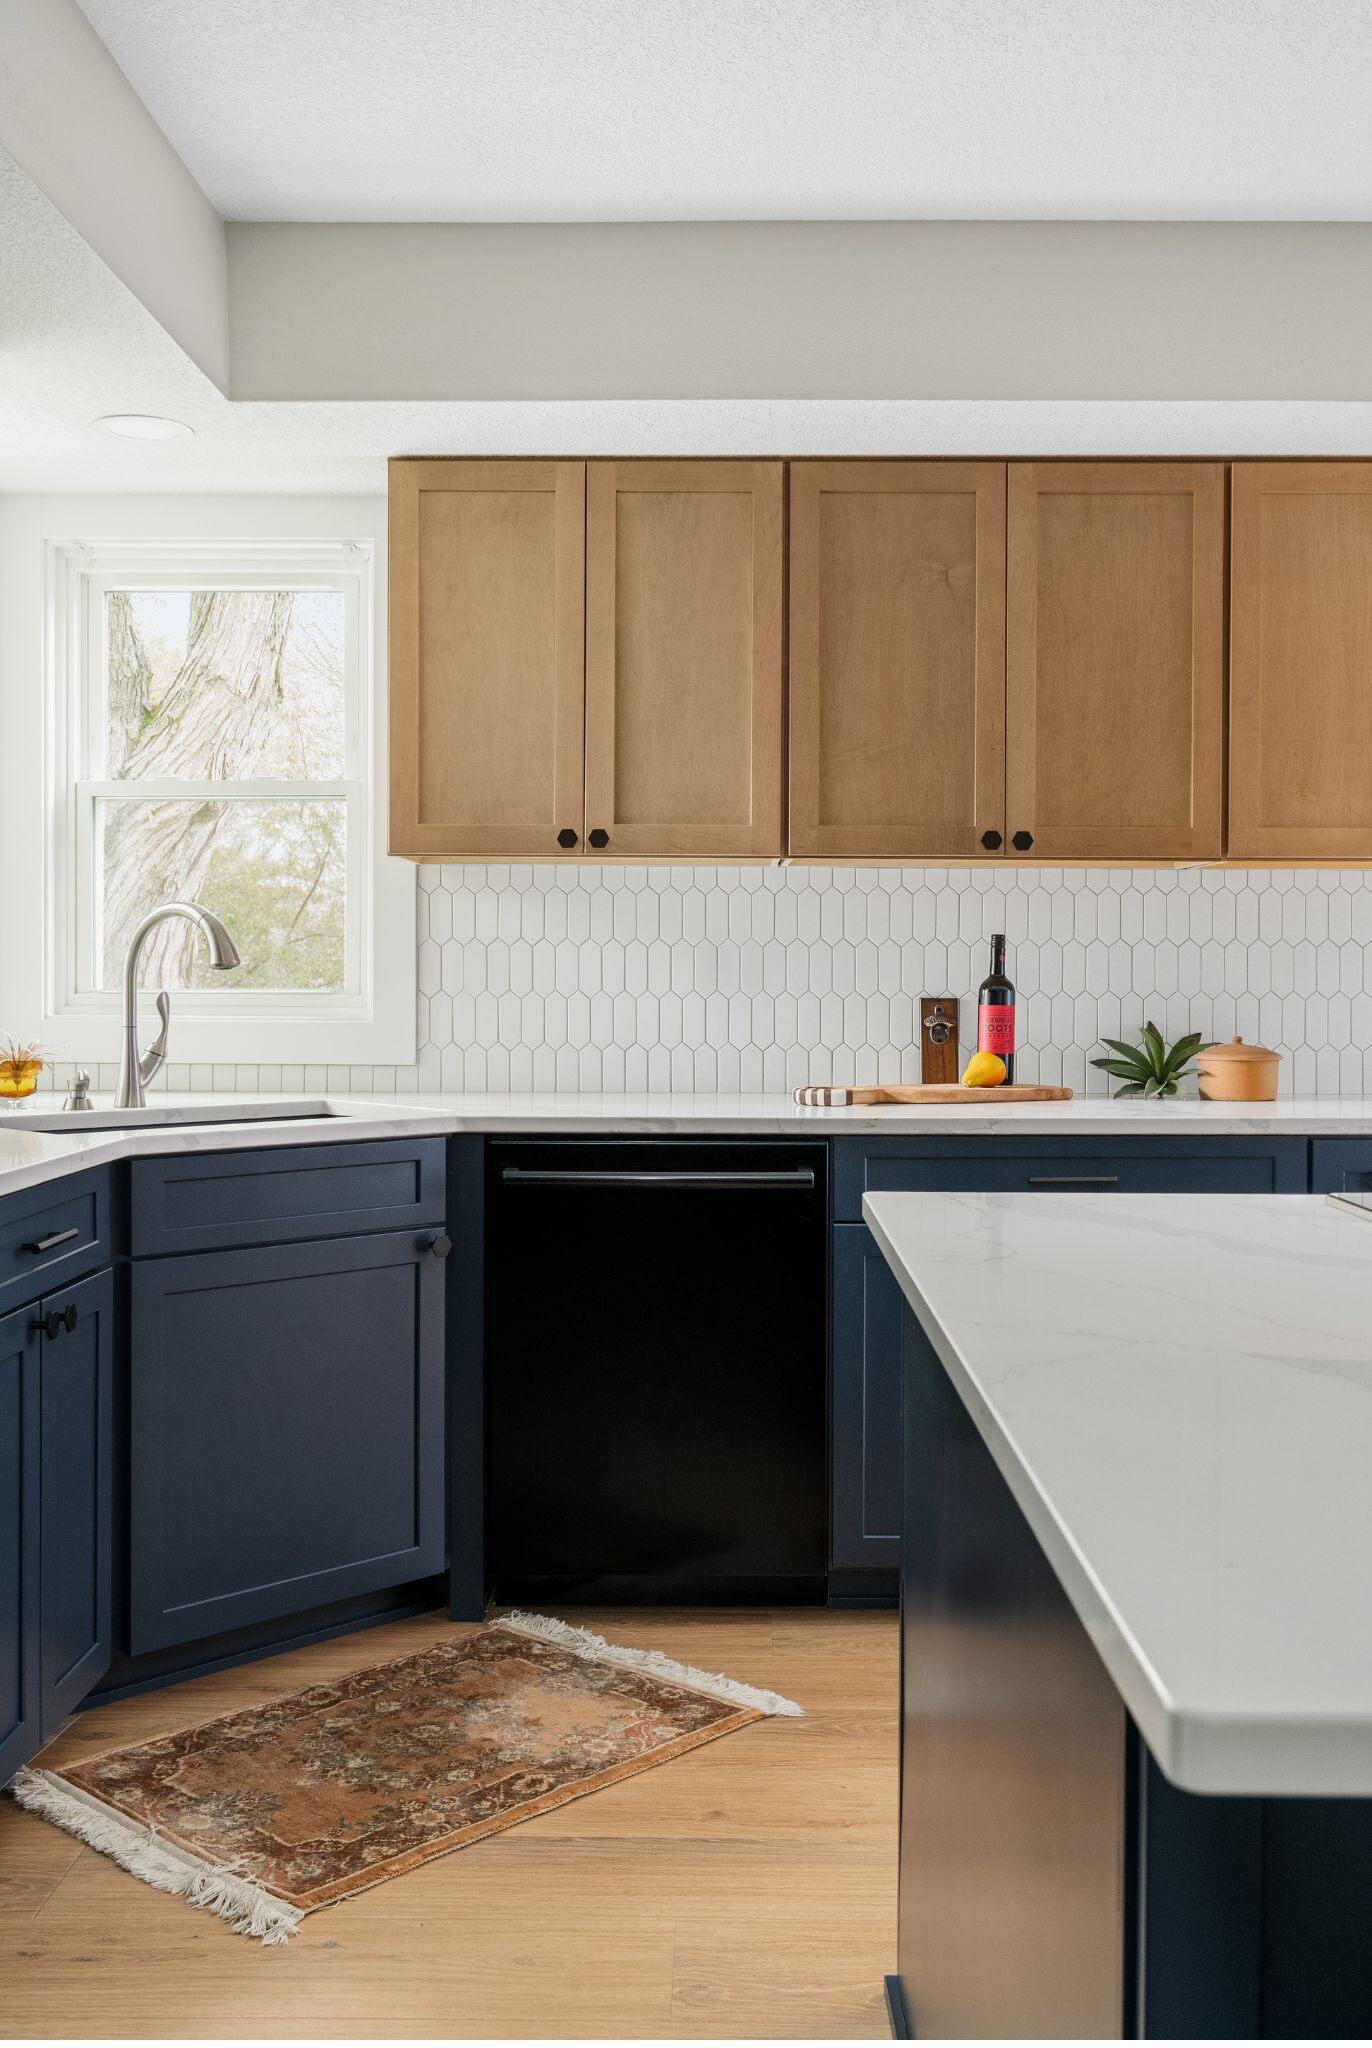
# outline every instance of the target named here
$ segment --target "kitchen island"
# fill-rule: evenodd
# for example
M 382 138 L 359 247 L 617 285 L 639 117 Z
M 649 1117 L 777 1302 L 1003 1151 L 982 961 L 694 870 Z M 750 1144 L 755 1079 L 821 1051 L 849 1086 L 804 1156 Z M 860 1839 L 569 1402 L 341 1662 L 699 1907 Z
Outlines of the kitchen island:
M 901 1908 L 894 2018 L 917 2036 L 1227 2037 L 1366 2034 L 1372 2024 L 1372 1965 L 1363 1922 L 1372 1879 L 1372 1221 L 1320 1196 L 868 1194 L 863 1213 L 906 1299 Z

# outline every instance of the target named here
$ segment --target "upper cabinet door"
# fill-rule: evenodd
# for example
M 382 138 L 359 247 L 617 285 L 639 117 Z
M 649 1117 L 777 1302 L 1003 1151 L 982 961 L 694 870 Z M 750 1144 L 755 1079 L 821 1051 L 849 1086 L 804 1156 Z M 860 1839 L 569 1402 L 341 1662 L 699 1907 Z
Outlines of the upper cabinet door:
M 793 463 L 790 474 L 790 851 L 793 855 L 901 859 L 983 856 L 1000 848 L 1004 831 L 1004 625 L 1005 465 L 943 462 L 806 462 Z
M 1238 859 L 1372 859 L 1372 462 L 1263 463 L 1241 461 L 1232 471 L 1232 541 L 1229 853 Z
M 1217 857 L 1222 849 L 1224 465 L 1132 463 L 1012 463 L 1008 468 L 1007 851 L 1060 860 L 1142 860 Z
M 390 465 L 390 542 L 391 852 L 411 856 L 533 857 L 581 850 L 583 829 L 583 674 L 585 466 L 582 462 L 398 460 Z
M 609 859 L 649 856 L 728 858 L 780 855 L 782 754 L 782 465 L 776 462 L 592 461 L 587 467 L 586 827 L 588 849 Z

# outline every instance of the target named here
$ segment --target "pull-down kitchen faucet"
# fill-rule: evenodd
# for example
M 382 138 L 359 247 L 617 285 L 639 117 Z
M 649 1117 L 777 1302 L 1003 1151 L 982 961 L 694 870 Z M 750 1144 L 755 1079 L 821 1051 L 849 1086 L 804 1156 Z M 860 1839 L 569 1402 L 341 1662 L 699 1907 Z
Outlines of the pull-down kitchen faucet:
M 116 1108 L 143 1107 L 145 1088 L 166 1060 L 169 1027 L 170 997 L 164 988 L 156 998 L 162 1027 L 147 1054 L 140 1056 L 137 1037 L 137 973 L 143 943 L 152 930 L 162 922 L 183 917 L 198 926 L 205 938 L 211 967 L 226 971 L 241 964 L 237 948 L 220 919 L 199 903 L 170 902 L 152 910 L 137 926 L 130 940 L 123 969 L 123 1030 L 120 1072 L 115 1101 Z

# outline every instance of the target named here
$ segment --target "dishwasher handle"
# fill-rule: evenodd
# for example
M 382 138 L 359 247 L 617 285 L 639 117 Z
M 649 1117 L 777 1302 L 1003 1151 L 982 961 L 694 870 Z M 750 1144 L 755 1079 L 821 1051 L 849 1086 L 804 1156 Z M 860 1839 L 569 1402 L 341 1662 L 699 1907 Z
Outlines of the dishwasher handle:
M 505 1166 L 501 1174 L 502 1184 L 531 1187 L 652 1188 L 703 1190 L 813 1190 L 816 1178 L 813 1169 L 739 1170 L 643 1170 L 531 1168 Z

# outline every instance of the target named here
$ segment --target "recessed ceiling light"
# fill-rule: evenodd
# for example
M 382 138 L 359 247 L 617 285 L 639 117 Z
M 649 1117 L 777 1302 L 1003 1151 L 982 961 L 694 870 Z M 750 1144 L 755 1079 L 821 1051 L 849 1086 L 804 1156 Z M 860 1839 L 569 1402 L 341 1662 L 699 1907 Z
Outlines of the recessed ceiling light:
M 98 418 L 94 424 L 102 430 L 125 438 L 153 441 L 169 440 L 193 434 L 194 430 L 183 422 L 157 416 L 132 414 L 115 414 Z

